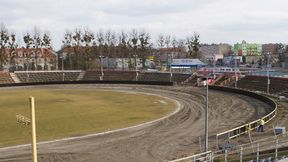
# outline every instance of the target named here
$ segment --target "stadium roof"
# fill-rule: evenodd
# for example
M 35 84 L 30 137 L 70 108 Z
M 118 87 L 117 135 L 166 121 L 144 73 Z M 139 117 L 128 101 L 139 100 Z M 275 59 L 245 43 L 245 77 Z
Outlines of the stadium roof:
M 173 59 L 171 65 L 172 68 L 183 68 L 198 67 L 203 67 L 207 65 L 205 64 L 198 59 Z

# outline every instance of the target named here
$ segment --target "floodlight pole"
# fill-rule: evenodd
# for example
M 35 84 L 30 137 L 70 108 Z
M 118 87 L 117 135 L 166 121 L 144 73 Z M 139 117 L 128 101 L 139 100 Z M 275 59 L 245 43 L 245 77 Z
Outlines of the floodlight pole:
M 236 61 L 236 56 L 235 54 L 234 61 L 234 66 L 235 80 L 235 88 L 237 88 L 237 84 L 238 78 L 236 72 L 236 67 L 237 59 Z
M 29 82 L 29 71 L 28 73 L 29 67 L 29 60 L 30 59 L 26 58 L 26 64 L 27 62 L 26 71 L 27 77 L 26 75 L 27 79 L 26 77 L 26 82 Z
M 134 55 L 135 59 L 135 68 L 136 76 L 135 80 L 138 81 L 138 75 L 137 62 L 137 54 Z
M 31 96 L 29 99 L 30 103 L 31 115 L 32 131 L 32 158 L 33 162 L 37 162 L 37 152 L 36 137 L 36 129 L 35 114 L 34 99 L 35 98 Z
M 206 101 L 205 116 L 205 152 L 209 151 L 208 150 L 208 88 L 209 84 L 208 79 L 208 73 L 206 76 Z
M 99 56 L 100 60 L 100 64 L 101 72 L 100 80 L 103 80 L 104 75 L 103 71 L 102 58 L 103 58 L 105 57 L 101 55 Z
M 170 54 L 170 69 L 169 67 L 170 75 L 170 82 L 172 81 L 173 73 L 172 75 L 172 71 L 171 67 L 173 66 L 171 66 L 173 58 L 173 54 L 174 53 Z
M 61 58 L 62 62 L 61 66 L 62 64 L 62 79 L 63 83 L 65 79 L 64 74 L 65 76 L 64 71 L 64 64 L 63 66 L 64 62 L 64 54 L 62 52 L 62 57 Z
M 213 78 L 215 81 L 216 77 L 216 73 L 215 75 L 216 67 L 216 62 L 215 61 L 216 57 L 214 53 L 213 60 Z
M 270 86 L 269 88 L 270 84 L 269 73 L 269 67 L 270 69 L 269 64 L 269 51 L 267 54 L 267 94 L 271 93 L 269 91 L 269 90 Z

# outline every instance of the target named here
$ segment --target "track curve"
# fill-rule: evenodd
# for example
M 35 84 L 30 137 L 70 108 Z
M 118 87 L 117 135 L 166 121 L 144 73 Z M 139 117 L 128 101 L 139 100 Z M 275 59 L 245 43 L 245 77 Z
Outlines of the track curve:
M 203 137 L 204 133 L 204 124 L 205 90 L 200 88 L 186 87 L 172 87 L 135 85 L 61 85 L 50 85 L 50 87 L 63 88 L 111 88 L 119 90 L 132 91 L 156 94 L 176 100 L 181 103 L 181 109 L 169 117 L 159 121 L 137 127 L 103 135 L 90 136 L 82 138 L 45 143 L 38 145 L 38 157 L 39 161 L 49 162 L 56 161 L 99 161 L 103 162 L 120 161 L 141 161 L 146 162 L 153 161 L 165 161 L 192 154 L 199 151 L 199 137 Z M 212 134 L 229 129 L 264 115 L 269 106 L 263 102 L 246 96 L 217 91 L 210 91 L 209 98 L 209 134 Z M 30 146 L 4 148 L 0 149 L 0 161 L 31 161 L 31 150 Z

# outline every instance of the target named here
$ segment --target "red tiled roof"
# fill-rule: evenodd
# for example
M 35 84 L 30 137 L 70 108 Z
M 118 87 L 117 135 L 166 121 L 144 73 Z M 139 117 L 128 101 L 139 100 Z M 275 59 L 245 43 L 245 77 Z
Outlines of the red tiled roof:
M 25 49 L 27 48 L 19 48 L 15 49 L 16 58 L 17 57 L 26 57 L 22 54 L 29 52 L 30 53 L 38 51 L 40 52 L 40 57 L 47 58 L 55 58 L 57 55 L 57 53 L 56 53 L 50 49 L 46 48 L 41 48 L 37 49 L 33 48 Z M 6 48 L 5 47 L 4 52 L 5 57 L 9 56 L 9 54 L 11 50 L 12 49 Z

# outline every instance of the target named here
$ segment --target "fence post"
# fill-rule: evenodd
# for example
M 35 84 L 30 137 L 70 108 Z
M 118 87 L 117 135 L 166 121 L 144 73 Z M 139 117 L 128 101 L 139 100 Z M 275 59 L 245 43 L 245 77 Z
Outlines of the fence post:
M 193 162 L 196 162 L 196 156 L 193 156 Z
M 242 162 L 243 152 L 243 147 L 240 147 L 240 162 Z
M 277 160 L 278 156 L 278 139 L 276 139 L 275 153 L 275 160 Z
M 216 148 L 217 146 L 216 150 L 218 150 L 219 147 L 218 142 L 218 135 L 216 135 Z
M 35 114 L 35 110 L 34 97 L 31 96 L 29 99 L 30 103 L 31 116 L 31 120 L 32 128 L 31 126 L 32 131 L 31 129 L 32 135 L 32 158 L 33 162 L 37 162 L 37 150 L 36 135 L 36 127 Z
M 257 157 L 256 162 L 259 162 L 259 142 L 257 145 Z
M 227 154 L 228 152 L 225 148 L 225 162 L 227 162 Z

